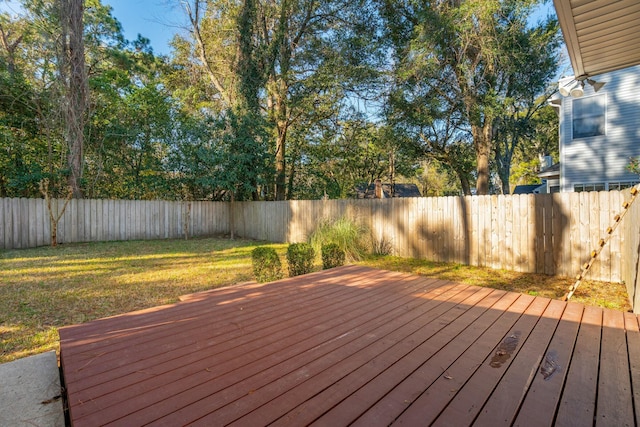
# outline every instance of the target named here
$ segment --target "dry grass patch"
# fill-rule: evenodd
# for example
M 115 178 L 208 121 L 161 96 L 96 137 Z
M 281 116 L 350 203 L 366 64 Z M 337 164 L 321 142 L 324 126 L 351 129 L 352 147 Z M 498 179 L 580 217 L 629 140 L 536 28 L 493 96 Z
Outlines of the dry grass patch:
M 562 298 L 574 282 L 572 279 L 549 276 L 541 274 L 521 273 L 511 271 L 467 266 L 459 264 L 447 263 L 440 263 L 423 260 L 390 256 L 371 257 L 359 264 L 382 269 L 406 272 L 424 275 L 472 285 L 488 287 L 556 299 Z M 571 300 L 580 303 L 623 311 L 627 311 L 631 309 L 627 296 L 626 288 L 623 284 L 609 283 L 594 281 L 585 281 L 578 288 Z

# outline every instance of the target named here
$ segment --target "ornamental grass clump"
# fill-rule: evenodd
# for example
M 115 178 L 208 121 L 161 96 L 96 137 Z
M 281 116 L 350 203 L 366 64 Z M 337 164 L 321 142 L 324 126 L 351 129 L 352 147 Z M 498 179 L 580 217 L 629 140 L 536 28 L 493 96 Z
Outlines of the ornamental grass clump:
M 335 243 L 330 243 L 322 246 L 321 251 L 323 269 L 328 269 L 336 267 L 343 266 L 345 262 L 345 252 Z
M 325 221 L 321 223 L 311 235 L 309 241 L 316 251 L 321 251 L 321 246 L 331 243 L 337 244 L 340 249 L 344 251 L 346 260 L 350 262 L 358 261 L 362 259 L 368 254 L 370 246 L 369 232 L 367 228 L 350 219 L 344 217 L 333 221 Z
M 292 277 L 312 272 L 315 255 L 315 250 L 309 243 L 294 243 L 288 246 L 286 257 L 288 262 L 289 274 Z
M 275 249 L 265 246 L 255 248 L 252 252 L 252 262 L 254 275 L 257 282 L 262 283 L 281 279 L 283 277 L 281 263 L 280 259 Z

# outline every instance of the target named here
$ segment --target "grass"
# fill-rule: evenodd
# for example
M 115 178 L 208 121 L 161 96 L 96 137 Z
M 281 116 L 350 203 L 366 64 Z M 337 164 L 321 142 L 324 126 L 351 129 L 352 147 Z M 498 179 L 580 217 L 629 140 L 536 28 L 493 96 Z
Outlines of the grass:
M 64 245 L 55 248 L 46 247 L 33 249 L 0 252 L 0 363 L 58 348 L 58 328 L 153 306 L 176 302 L 181 295 L 252 280 L 251 251 L 261 242 L 237 240 L 208 239 L 139 241 Z M 283 257 L 287 245 L 273 245 Z
M 263 242 L 236 240 L 212 239 L 141 241 L 62 245 L 56 248 L 48 247 L 0 252 L 0 363 L 58 348 L 58 328 L 109 316 L 177 301 L 181 295 L 252 280 L 251 251 Z M 570 280 L 541 275 L 518 273 L 388 256 L 384 257 L 370 257 L 357 263 L 379 268 L 421 274 L 466 283 L 554 298 L 561 297 L 572 283 Z M 572 300 L 620 310 L 629 310 L 626 293 L 623 285 L 586 282 L 577 291 Z M 272 245 L 286 265 L 286 244 Z
M 540 274 L 522 273 L 504 270 L 497 270 L 451 263 L 440 263 L 423 260 L 387 256 L 383 257 L 370 257 L 358 264 L 389 270 L 399 271 L 430 276 L 472 285 L 488 287 L 555 299 L 560 299 L 566 294 L 570 286 L 574 284 L 574 280 L 570 279 Z M 626 287 L 622 284 L 593 281 L 582 281 L 570 301 L 623 311 L 627 311 L 631 309 L 627 296 Z

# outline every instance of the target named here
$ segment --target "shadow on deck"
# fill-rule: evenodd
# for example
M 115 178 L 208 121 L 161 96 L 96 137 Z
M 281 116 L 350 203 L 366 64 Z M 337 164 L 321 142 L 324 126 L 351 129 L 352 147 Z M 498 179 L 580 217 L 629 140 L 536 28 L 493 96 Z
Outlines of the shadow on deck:
M 265 284 L 249 284 L 197 294 L 179 303 L 131 313 L 61 329 L 61 360 L 68 396 L 70 417 L 74 426 L 192 425 L 361 425 L 547 425 L 636 425 L 640 390 L 640 336 L 637 317 L 633 314 L 369 268 L 349 266 Z

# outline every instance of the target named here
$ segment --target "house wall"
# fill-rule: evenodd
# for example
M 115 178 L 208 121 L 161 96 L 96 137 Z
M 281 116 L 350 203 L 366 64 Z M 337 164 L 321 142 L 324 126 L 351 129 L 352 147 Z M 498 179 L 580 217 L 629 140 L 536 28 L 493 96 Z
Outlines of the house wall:
M 609 183 L 623 181 L 638 181 L 638 176 L 625 170 L 630 158 L 640 156 L 640 66 L 636 66 L 594 77 L 598 81 L 607 83 L 597 94 L 606 96 L 606 135 L 572 139 L 573 109 L 574 97 L 565 97 L 562 101 L 560 121 L 561 192 L 572 192 L 576 184 Z M 596 95 L 590 84 L 585 84 L 583 99 Z

